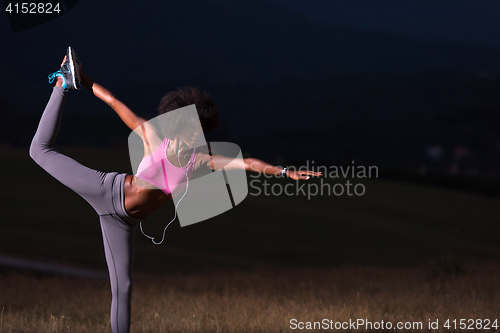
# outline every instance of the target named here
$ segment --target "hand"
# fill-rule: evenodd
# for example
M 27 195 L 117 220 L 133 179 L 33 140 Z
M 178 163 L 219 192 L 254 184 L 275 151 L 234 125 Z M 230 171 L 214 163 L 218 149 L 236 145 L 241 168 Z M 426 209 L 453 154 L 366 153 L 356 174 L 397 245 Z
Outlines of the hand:
M 60 67 L 62 67 L 65 62 L 67 58 L 67 56 L 65 55 L 61 64 Z
M 81 63 L 80 62 L 79 70 L 80 78 L 83 84 L 86 84 L 82 81 L 88 81 L 88 78 L 83 70 L 83 67 Z M 67 55 L 65 55 L 62 62 L 60 66 L 62 69 L 63 64 L 65 63 L 67 59 Z
M 320 172 L 316 172 L 308 170 L 292 171 L 294 170 L 287 169 L 286 173 L 289 178 L 291 178 L 295 180 L 299 180 L 299 179 L 303 180 L 307 180 L 312 176 L 322 176 L 322 173 Z

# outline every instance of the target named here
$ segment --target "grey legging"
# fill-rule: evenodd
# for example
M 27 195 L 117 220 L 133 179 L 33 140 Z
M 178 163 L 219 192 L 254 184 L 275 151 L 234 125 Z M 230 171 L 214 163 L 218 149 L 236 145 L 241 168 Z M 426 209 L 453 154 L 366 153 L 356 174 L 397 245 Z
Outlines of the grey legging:
M 128 216 L 124 206 L 124 183 L 126 174 L 108 173 L 97 171 L 84 166 L 72 159 L 54 150 L 52 146 L 58 133 L 66 94 L 62 88 L 54 87 L 52 94 L 43 114 L 30 148 L 30 156 L 46 171 L 60 182 L 74 191 L 86 200 L 95 210 L 99 215 L 112 292 L 111 317 L 111 326 L 114 333 L 128 333 L 130 329 L 133 256 L 134 241 L 136 226 L 141 220 Z

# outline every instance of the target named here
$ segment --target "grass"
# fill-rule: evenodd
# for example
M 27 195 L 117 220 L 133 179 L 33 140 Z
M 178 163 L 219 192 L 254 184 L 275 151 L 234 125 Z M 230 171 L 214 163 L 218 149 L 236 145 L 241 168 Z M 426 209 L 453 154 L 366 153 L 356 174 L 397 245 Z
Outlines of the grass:
M 283 332 L 291 330 L 289 321 L 294 318 L 302 322 L 326 319 L 337 321 L 361 318 L 373 321 L 420 321 L 452 319 L 500 319 L 498 278 L 499 274 L 500 244 L 497 240 L 500 199 L 424 185 L 372 179 L 355 181 L 365 184 L 366 194 L 362 196 L 291 196 L 249 196 L 237 207 L 213 219 L 183 228 L 176 224 L 170 227 L 164 244 L 156 247 L 138 232 L 136 239 L 135 277 L 133 303 L 132 332 Z M 5 208 L 0 219 L 0 253 L 20 256 L 24 258 L 102 269 L 106 267 L 97 215 L 80 197 L 54 180 L 29 159 L 26 151 L 0 151 L 1 160 L 0 171 L 4 176 L 0 196 Z M 108 282 L 61 277 L 36 276 L 6 272 L 0 276 L 0 332 L 110 332 L 109 321 L 110 292 Z M 66 153 L 85 164 L 104 171 L 130 170 L 126 151 L 67 149 Z M 144 226 L 148 233 L 159 234 L 173 214 L 172 207 L 165 207 L 152 215 Z M 341 179 L 323 179 L 330 184 L 346 181 Z M 271 184 L 292 181 L 271 179 Z M 306 183 L 320 185 L 320 179 Z
M 361 319 L 373 322 L 422 322 L 425 328 L 429 321 L 439 320 L 442 333 L 448 330 L 441 327 L 447 319 L 498 319 L 500 315 L 500 289 L 498 285 L 499 265 L 468 265 L 462 273 L 436 272 L 436 267 L 430 265 L 413 268 L 387 268 L 364 266 L 348 266 L 333 268 L 319 268 L 278 270 L 270 268 L 251 271 L 214 271 L 201 274 L 135 274 L 131 332 L 289 332 L 291 319 L 303 322 L 321 321 L 326 319 L 338 322 Z M 108 282 L 60 277 L 37 277 L 15 273 L 0 276 L 2 316 L 0 332 L 110 332 L 109 313 L 110 296 Z M 367 331 L 364 326 L 356 330 L 342 331 Z M 414 332 L 431 331 L 415 329 Z
M 308 198 L 303 196 L 254 196 L 255 190 L 251 189 L 246 199 L 235 208 L 215 218 L 183 228 L 176 223 L 169 227 L 164 244 L 155 246 L 138 231 L 136 239 L 136 269 L 141 271 L 164 272 L 175 270 L 191 271 L 201 269 L 254 265 L 254 261 L 270 263 L 331 266 L 342 264 L 367 264 L 400 265 L 424 264 L 436 259 L 450 256 L 467 261 L 500 259 L 500 244 L 496 239 L 500 229 L 498 222 L 500 198 L 491 197 L 423 185 L 374 179 L 362 180 L 367 192 L 361 197 L 325 195 Z M 3 151 L 4 162 L 0 165 L 0 172 L 5 175 L 0 192 L 0 198 L 5 207 L 0 222 L 4 232 L 0 233 L 0 251 L 6 254 L 17 255 L 33 259 L 77 264 L 97 268 L 105 268 L 101 233 L 97 216 L 91 207 L 77 195 L 56 181 L 28 158 L 27 151 Z M 84 164 L 106 171 L 126 171 L 130 169 L 127 152 L 122 150 L 105 150 L 74 149 L 63 151 Z M 171 205 L 159 210 L 145 221 L 144 228 L 148 234 L 159 235 L 174 213 Z M 324 178 L 325 183 L 332 184 L 346 181 L 341 179 Z M 289 180 L 267 179 L 272 183 L 294 183 Z M 306 184 L 320 184 L 317 179 Z

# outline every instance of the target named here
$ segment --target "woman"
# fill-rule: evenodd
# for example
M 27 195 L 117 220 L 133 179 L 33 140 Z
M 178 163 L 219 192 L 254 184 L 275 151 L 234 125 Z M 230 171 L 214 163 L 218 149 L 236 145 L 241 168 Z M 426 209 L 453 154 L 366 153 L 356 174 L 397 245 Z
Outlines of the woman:
M 200 134 L 194 133 L 197 129 L 187 122 L 181 130 L 193 132 L 188 135 L 181 135 L 171 139 L 163 140 L 156 129 L 118 100 L 105 88 L 91 80 L 83 71 L 74 51 L 69 47 L 61 65 L 61 69 L 49 76 L 50 81 L 57 80 L 49 101 L 45 109 L 30 148 L 30 156 L 46 171 L 62 183 L 83 197 L 95 210 L 99 214 L 112 291 L 111 324 L 114 333 L 122 333 L 129 332 L 131 303 L 134 235 L 138 224 L 171 199 L 173 190 L 156 186 L 155 181 L 147 178 L 147 172 L 141 172 L 148 168 L 148 160 L 157 152 L 163 152 L 164 156 L 175 156 L 175 160 L 169 157 L 170 164 L 178 166 L 186 176 L 196 169 L 204 167 L 215 169 L 230 162 L 224 156 L 213 156 L 192 150 L 194 143 L 189 138 Z M 91 169 L 60 153 L 52 148 L 59 129 L 65 99 L 68 91 L 80 89 L 80 82 L 96 96 L 108 104 L 131 130 L 135 130 L 144 141 L 144 152 L 143 168 L 139 167 L 138 177 L 118 172 L 107 173 Z M 203 129 L 208 130 L 218 126 L 218 110 L 208 94 L 194 88 L 188 88 L 165 95 L 159 108 L 159 113 L 166 113 L 198 101 L 197 108 Z M 310 171 L 292 171 L 273 166 L 257 159 L 244 159 L 240 166 L 246 170 L 275 175 L 285 175 L 293 179 L 307 179 L 321 174 Z M 169 181 L 177 176 L 166 174 Z M 183 169 L 188 163 L 192 163 L 190 168 Z M 177 185 L 182 182 L 176 180 Z

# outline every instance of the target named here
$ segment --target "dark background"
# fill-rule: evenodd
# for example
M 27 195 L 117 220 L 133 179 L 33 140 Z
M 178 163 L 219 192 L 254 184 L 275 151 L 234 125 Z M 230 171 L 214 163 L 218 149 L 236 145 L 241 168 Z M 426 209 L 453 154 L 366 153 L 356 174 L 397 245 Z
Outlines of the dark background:
M 162 95 L 178 86 L 193 85 L 210 92 L 220 106 L 223 129 L 208 138 L 236 142 L 249 154 L 270 160 L 303 163 L 307 158 L 332 164 L 351 160 L 408 167 L 437 166 L 446 173 L 458 155 L 461 173 L 498 177 L 500 140 L 496 130 L 499 124 L 498 74 L 500 69 L 500 29 L 496 21 L 500 6 L 496 1 L 453 1 L 418 1 L 406 3 L 395 1 L 206 1 L 106 2 L 82 1 L 61 17 L 42 25 L 16 33 L 11 33 L 6 14 L 1 17 L 2 92 L 0 102 L 3 117 L 0 139 L 3 145 L 28 146 L 51 85 L 42 85 L 42 78 L 57 68 L 68 44 L 75 48 L 89 75 L 112 91 L 140 115 L 151 119 Z M 74 117 L 64 125 L 68 130 L 59 137 L 59 144 L 96 146 L 125 145 L 129 130 L 117 121 L 106 120 L 114 117 L 111 110 L 84 91 L 70 95 L 66 118 Z M 443 152 L 433 160 L 425 152 L 437 145 Z
M 318 264 L 423 262 L 437 256 L 461 253 L 473 258 L 495 259 L 499 253 L 492 238 L 497 229 L 500 162 L 499 106 L 500 36 L 499 1 L 287 1 L 283 0 L 114 1 L 81 1 L 63 16 L 33 28 L 13 33 L 6 14 L 0 15 L 0 113 L 0 156 L 5 180 L 2 191 L 6 203 L 18 210 L 0 219 L 14 237 L 3 240 L 4 252 L 90 263 L 89 251 L 96 251 L 96 257 L 102 257 L 99 238 L 82 254 L 54 254 L 63 237 L 36 251 L 21 249 L 18 240 L 32 244 L 40 235 L 39 212 L 47 230 L 91 235 L 100 231 L 66 223 L 82 200 L 48 177 L 27 156 L 28 147 L 52 88 L 45 78 L 58 67 L 69 44 L 76 50 L 87 74 L 106 87 L 144 118 L 154 118 L 158 101 L 167 92 L 184 85 L 198 86 L 212 95 L 220 108 L 223 129 L 207 134 L 207 140 L 236 142 L 245 154 L 273 163 L 299 166 L 314 160 L 316 165 L 378 165 L 380 180 L 368 181 L 366 197 L 268 198 L 250 196 L 237 208 L 210 221 L 172 232 L 175 237 L 162 249 L 185 264 L 185 252 L 166 251 L 176 247 L 196 249 L 194 256 L 210 251 L 266 260 Z M 93 167 L 109 171 L 130 172 L 126 143 L 130 132 L 108 106 L 84 90 L 69 93 L 57 146 Z M 158 261 L 145 257 L 137 263 L 144 270 Z M 78 215 L 81 220 L 95 218 L 88 207 Z M 60 206 L 70 207 L 57 218 L 50 218 Z M 28 192 L 31 185 L 39 193 L 50 193 L 42 198 Z M 69 201 L 54 207 L 57 196 Z M 333 257 L 328 251 L 342 254 Z M 24 232 L 33 227 L 39 231 Z

